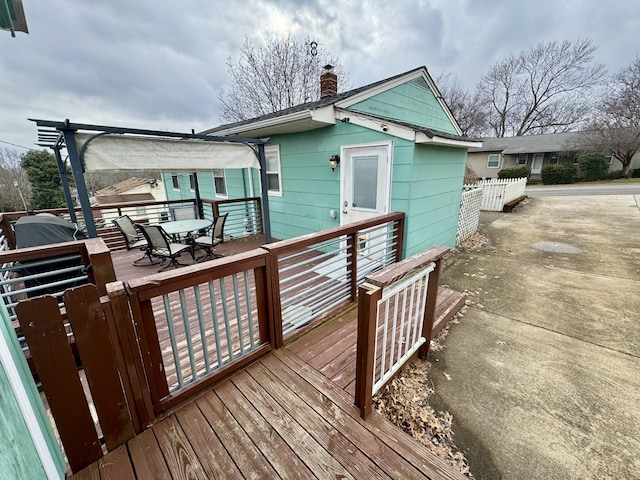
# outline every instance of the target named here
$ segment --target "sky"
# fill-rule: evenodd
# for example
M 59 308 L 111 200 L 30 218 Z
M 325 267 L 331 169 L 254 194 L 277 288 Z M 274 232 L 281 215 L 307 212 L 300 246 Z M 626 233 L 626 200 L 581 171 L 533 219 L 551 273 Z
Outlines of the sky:
M 597 48 L 593 58 L 612 74 L 631 64 L 640 52 L 640 2 L 625 0 L 536 0 L 398 0 L 392 1 L 352 0 L 278 0 L 268 1 L 172 0 L 22 0 L 30 34 L 0 31 L 0 147 L 25 152 L 21 147 L 36 148 L 37 130 L 29 118 L 76 122 L 183 132 L 199 131 L 219 125 L 219 95 L 232 85 L 226 65 L 228 59 L 237 60 L 245 37 L 257 45 L 273 34 L 313 39 L 343 64 L 352 87 L 362 86 L 425 65 L 434 78 L 443 73 L 454 74 L 467 88 L 472 88 L 491 65 L 512 53 L 518 53 L 540 42 L 591 38 Z

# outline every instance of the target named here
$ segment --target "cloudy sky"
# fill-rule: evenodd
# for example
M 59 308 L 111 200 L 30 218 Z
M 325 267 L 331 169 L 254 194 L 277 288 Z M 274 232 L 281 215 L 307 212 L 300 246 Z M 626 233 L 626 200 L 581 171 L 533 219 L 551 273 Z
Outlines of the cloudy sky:
M 237 59 L 245 36 L 257 44 L 267 35 L 278 33 L 314 39 L 344 64 L 354 88 L 424 65 L 435 78 L 442 72 L 454 73 L 467 87 L 473 87 L 489 66 L 512 52 L 517 53 L 539 42 L 590 37 L 596 46 L 595 59 L 613 73 L 630 64 L 640 52 L 640 2 L 629 0 L 539 0 L 535 2 L 516 0 L 404 0 L 388 1 L 356 0 L 277 0 L 267 1 L 173 0 L 23 0 L 30 35 L 0 31 L 0 141 L 33 148 L 36 141 L 36 127 L 27 118 L 46 119 L 178 131 L 202 130 L 219 124 L 218 94 L 230 85 L 225 63 L 229 57 Z M 3 142 L 0 147 L 15 148 Z

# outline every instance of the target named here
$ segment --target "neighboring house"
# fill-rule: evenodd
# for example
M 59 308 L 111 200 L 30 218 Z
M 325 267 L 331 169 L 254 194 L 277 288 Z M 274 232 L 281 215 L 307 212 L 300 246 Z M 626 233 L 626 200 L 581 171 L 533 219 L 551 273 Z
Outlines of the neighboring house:
M 166 191 L 161 179 L 133 177 L 100 190 L 90 200 L 91 205 L 100 205 L 128 203 L 140 203 L 143 205 L 137 205 L 129 207 L 122 207 L 119 209 L 101 209 L 99 213 L 95 212 L 105 222 L 122 214 L 127 214 L 135 218 L 146 218 L 150 221 L 158 221 L 162 220 L 158 208 L 153 206 L 146 206 L 143 204 L 156 201 L 162 201 L 166 200 Z
M 405 257 L 437 244 L 454 247 L 462 190 L 467 148 L 481 145 L 464 136 L 426 69 L 421 67 L 417 69 L 337 95 L 337 78 L 329 69 L 321 75 L 320 100 L 241 122 L 220 126 L 204 132 L 211 135 L 259 138 L 270 137 L 266 150 L 272 236 L 277 239 L 286 239 L 395 211 L 406 212 L 405 239 Z M 202 198 L 235 198 L 252 196 L 259 191 L 259 176 L 255 171 L 229 170 L 197 175 Z M 183 198 L 189 185 L 188 174 L 164 174 L 168 199 Z
M 575 152 L 580 151 L 581 132 L 569 132 L 564 133 L 496 138 L 483 138 L 481 148 L 470 148 L 467 161 L 478 177 L 483 178 L 497 178 L 500 169 L 524 166 L 531 168 L 531 180 L 540 179 L 541 170 L 544 165 L 562 163 L 574 163 L 577 167 L 579 154 Z M 618 171 L 622 169 L 622 164 L 610 155 L 605 155 L 610 171 Z M 640 165 L 640 154 L 635 157 L 632 167 Z

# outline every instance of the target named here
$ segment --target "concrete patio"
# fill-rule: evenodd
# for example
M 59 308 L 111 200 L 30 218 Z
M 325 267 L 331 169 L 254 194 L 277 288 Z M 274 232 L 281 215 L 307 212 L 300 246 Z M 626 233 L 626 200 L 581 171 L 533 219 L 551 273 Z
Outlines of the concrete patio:
M 483 213 L 480 230 L 491 242 L 479 250 L 458 252 L 444 265 L 443 284 L 468 293 L 471 304 L 459 324 L 452 327 L 444 350 L 431 355 L 436 395 L 432 400 L 433 407 L 452 412 L 457 443 L 470 459 L 471 470 L 478 479 L 565 479 L 640 478 L 640 294 L 640 195 L 534 198 L 511 214 Z

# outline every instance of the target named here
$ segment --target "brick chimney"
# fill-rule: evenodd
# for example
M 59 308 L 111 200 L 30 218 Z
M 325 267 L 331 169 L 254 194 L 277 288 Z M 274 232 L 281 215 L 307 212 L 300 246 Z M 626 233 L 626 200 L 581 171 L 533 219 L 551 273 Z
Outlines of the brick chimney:
M 330 65 L 325 65 L 323 68 L 323 72 L 320 77 L 320 97 L 322 98 L 337 95 L 337 75 L 333 71 L 334 66 Z

